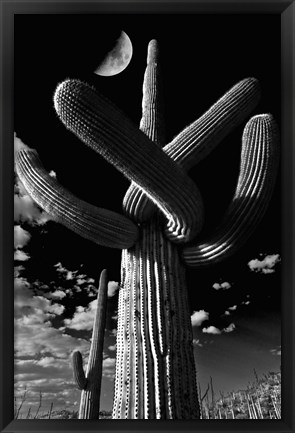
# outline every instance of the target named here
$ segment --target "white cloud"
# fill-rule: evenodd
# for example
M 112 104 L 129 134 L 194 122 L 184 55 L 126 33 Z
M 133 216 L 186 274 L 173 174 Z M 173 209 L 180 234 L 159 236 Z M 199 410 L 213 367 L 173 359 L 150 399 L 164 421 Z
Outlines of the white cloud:
M 52 219 L 45 211 L 41 210 L 35 202 L 31 198 L 26 192 L 26 194 L 16 193 L 14 196 L 14 222 L 27 222 L 33 225 L 43 225 L 48 221 Z M 18 188 L 19 190 L 22 188 Z
M 65 307 L 42 296 L 34 296 L 29 283 L 23 277 L 16 277 L 14 287 L 15 293 L 14 297 L 15 309 L 15 350 L 18 356 L 29 356 L 33 357 L 41 353 L 42 354 L 52 353 L 55 357 L 68 358 L 70 351 L 81 348 L 85 350 L 89 346 L 86 341 L 72 337 L 53 327 L 50 320 L 55 317 L 63 313 Z
M 250 303 L 250 301 L 243 301 L 242 300 L 241 305 L 249 305 Z
M 107 348 L 111 351 L 115 351 L 116 349 L 116 345 L 112 345 Z
M 65 308 L 64 306 L 56 303 L 53 303 L 55 304 L 51 304 L 48 308 L 48 311 L 54 314 L 55 315 L 60 315 L 64 312 Z
M 228 310 L 235 311 L 237 309 L 237 305 L 232 305 L 234 306 L 228 307 Z
M 87 283 L 89 283 L 90 284 L 95 282 L 96 281 L 92 278 L 87 278 Z
M 114 281 L 109 281 L 108 284 L 108 297 L 113 297 L 116 293 L 119 287 L 119 283 Z
M 277 356 L 281 356 L 281 346 L 276 347 L 278 348 L 272 349 L 270 350 L 271 354 Z
M 29 259 L 30 257 L 29 255 L 22 250 L 18 249 L 16 249 L 14 253 L 14 260 L 17 261 L 25 261 Z
M 54 177 L 52 178 L 56 178 L 56 172 L 52 170 L 49 172 L 49 176 Z
M 46 322 L 44 317 L 35 313 L 30 315 L 15 319 L 15 343 L 14 347 L 18 357 L 28 356 L 33 357 L 40 354 L 54 354 L 55 357 L 69 359 L 70 353 L 74 350 L 87 351 L 89 344 L 86 340 L 76 338 L 66 334 L 59 330 L 53 327 L 49 321 Z
M 103 359 L 103 376 L 109 379 L 114 379 L 115 373 L 115 358 L 108 358 L 110 357 Z
M 79 285 L 81 285 L 87 282 L 87 280 L 81 278 L 77 278 L 76 284 Z
M 214 326 L 210 326 L 207 328 L 203 328 L 202 332 L 204 333 L 213 334 L 221 334 L 221 330 L 217 328 Z
M 14 211 L 14 222 L 27 222 L 33 225 L 43 225 L 48 221 L 52 219 L 49 215 L 38 206 L 32 199 L 26 190 L 24 186 L 17 175 L 15 173 L 15 178 Z M 14 147 L 15 153 L 24 148 L 28 149 L 30 148 L 26 145 L 14 134 Z
M 202 342 L 201 344 L 199 339 L 193 339 L 193 346 L 203 347 L 203 346 Z
M 81 292 L 86 293 L 90 297 L 97 297 L 97 289 L 92 283 L 96 282 L 92 277 L 88 277 L 86 274 L 82 274 L 77 270 L 70 270 L 63 266 L 61 262 L 59 262 L 52 266 L 56 267 L 56 271 L 64 280 L 73 282 L 71 287 L 67 287 L 64 291 L 69 297 L 73 297 L 75 293 Z M 84 266 L 81 263 L 80 267 Z
M 192 326 L 200 326 L 206 319 L 207 321 L 209 317 L 209 313 L 203 310 L 199 310 L 201 311 L 194 311 L 191 317 Z
M 228 333 L 229 333 L 235 330 L 236 328 L 235 324 L 233 323 L 232 322 L 229 326 L 223 329 L 223 332 Z
M 53 265 L 56 269 L 57 272 L 61 272 L 62 273 L 67 272 L 66 268 L 62 266 L 61 262 L 56 263 L 55 265 Z
M 55 372 L 55 376 L 59 377 L 59 371 L 64 368 L 68 368 L 69 364 L 69 359 L 63 359 L 57 358 L 53 356 L 45 356 L 40 359 L 36 360 L 37 359 L 15 359 L 15 368 L 16 374 L 20 374 L 24 375 L 26 374 L 30 375 L 37 374 L 41 371 L 40 379 L 43 379 L 48 376 L 52 375 L 53 370 L 60 370 Z
M 15 278 L 14 290 L 14 294 L 15 316 L 18 317 L 23 316 L 24 320 L 30 317 L 40 316 L 40 320 L 50 317 L 51 314 L 56 315 L 61 315 L 66 307 L 56 303 L 53 303 L 48 299 L 42 296 L 34 296 L 32 290 L 29 288 L 30 286 L 26 280 L 22 278 Z
M 16 180 L 14 198 L 14 222 L 27 222 L 32 225 L 44 225 L 48 221 L 53 219 L 36 204 L 26 191 L 20 180 L 16 174 Z
M 79 274 L 77 277 L 78 271 L 78 270 L 73 271 L 66 268 L 59 262 L 53 266 L 55 267 L 57 272 L 60 273 L 65 280 L 70 281 L 78 278 L 79 280 L 80 278 Z M 77 289 L 81 290 L 80 289 L 76 284 L 76 289 Z
M 49 297 L 55 299 L 61 299 L 65 297 L 66 295 L 67 294 L 63 291 L 61 290 L 56 289 L 58 290 L 55 290 L 55 291 L 51 293 L 46 295 L 46 297 Z
M 279 254 L 273 254 L 271 255 L 266 255 L 262 260 L 256 259 L 254 259 L 248 262 L 248 265 L 251 271 L 258 272 L 265 274 L 274 273 L 275 271 L 274 267 L 277 263 L 281 261 L 280 256 Z
M 83 290 L 83 291 L 87 293 L 88 297 L 96 297 L 97 295 L 97 291 L 96 287 L 91 284 L 89 285 L 84 287 Z
M 87 283 L 87 284 L 91 284 L 95 282 L 96 281 L 92 278 L 87 277 L 87 275 L 83 274 L 79 274 L 81 275 L 77 275 L 76 279 L 77 277 L 76 283 L 77 285 L 81 285 Z
M 103 367 L 107 367 L 106 368 L 110 367 L 114 367 L 115 365 L 115 358 L 112 358 L 108 357 L 104 359 L 103 362 Z
M 228 315 L 226 316 L 230 315 L 230 312 L 226 310 L 224 313 L 224 315 Z
M 207 328 L 203 328 L 202 332 L 204 333 L 211 334 L 219 335 L 223 333 L 228 333 L 233 332 L 236 328 L 236 327 L 234 323 L 231 323 L 231 324 L 221 330 L 218 328 L 212 325 Z
M 68 280 L 73 280 L 75 275 L 73 271 L 68 271 L 66 275 L 65 274 L 65 279 Z
M 14 247 L 17 249 L 23 248 L 29 241 L 31 237 L 30 233 L 22 228 L 20 225 L 15 225 L 14 228 Z
M 89 303 L 88 307 L 79 306 L 77 307 L 72 319 L 65 319 L 64 322 L 65 326 L 70 329 L 83 330 L 92 330 L 93 328 L 94 319 L 96 311 L 97 303 L 97 299 L 96 299 Z
M 221 283 L 215 283 L 211 286 L 216 290 L 220 290 L 221 289 L 226 290 L 230 288 L 231 288 L 231 284 L 228 282 L 222 282 L 224 283 L 219 284 Z

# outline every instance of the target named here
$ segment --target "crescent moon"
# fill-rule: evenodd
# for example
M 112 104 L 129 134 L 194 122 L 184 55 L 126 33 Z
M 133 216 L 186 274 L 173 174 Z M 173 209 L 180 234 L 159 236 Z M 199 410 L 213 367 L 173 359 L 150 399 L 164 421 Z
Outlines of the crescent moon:
M 111 76 L 116 75 L 123 71 L 127 67 L 130 62 L 133 53 L 133 49 L 131 41 L 127 34 L 123 30 L 116 42 L 114 47 L 105 57 L 94 72 L 98 75 L 103 76 Z

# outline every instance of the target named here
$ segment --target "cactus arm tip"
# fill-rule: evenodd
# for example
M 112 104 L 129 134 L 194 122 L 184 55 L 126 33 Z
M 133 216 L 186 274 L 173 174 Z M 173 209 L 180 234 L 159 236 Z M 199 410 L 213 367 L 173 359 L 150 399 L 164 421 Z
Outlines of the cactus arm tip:
M 159 60 L 159 52 L 158 43 L 156 39 L 152 39 L 149 43 L 148 46 L 147 61 L 147 65 L 152 64 L 157 64 Z
M 80 351 L 74 351 L 72 354 L 72 362 L 74 377 L 75 382 L 78 388 L 78 389 L 82 390 L 86 389 L 87 384 L 87 380 L 83 369 L 83 363 L 82 356 Z

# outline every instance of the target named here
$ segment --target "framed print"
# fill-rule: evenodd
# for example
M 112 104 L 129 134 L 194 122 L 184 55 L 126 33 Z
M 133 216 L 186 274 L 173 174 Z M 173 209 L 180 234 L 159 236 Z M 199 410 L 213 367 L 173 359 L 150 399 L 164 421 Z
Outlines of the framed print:
M 294 103 L 294 2 L 104 2 L 1 2 L 3 83 L 1 217 L 1 319 L 1 431 L 199 431 L 294 431 L 294 369 L 293 185 Z

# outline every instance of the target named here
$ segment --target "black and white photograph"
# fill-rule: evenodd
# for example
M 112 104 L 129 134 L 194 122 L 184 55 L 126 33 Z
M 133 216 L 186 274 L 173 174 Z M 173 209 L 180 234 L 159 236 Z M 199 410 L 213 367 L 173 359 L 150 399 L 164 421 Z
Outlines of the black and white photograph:
M 14 419 L 139 420 L 222 420 L 281 420 L 282 241 L 281 224 L 281 16 L 274 14 L 105 13 L 89 14 L 27 14 L 14 15 Z

